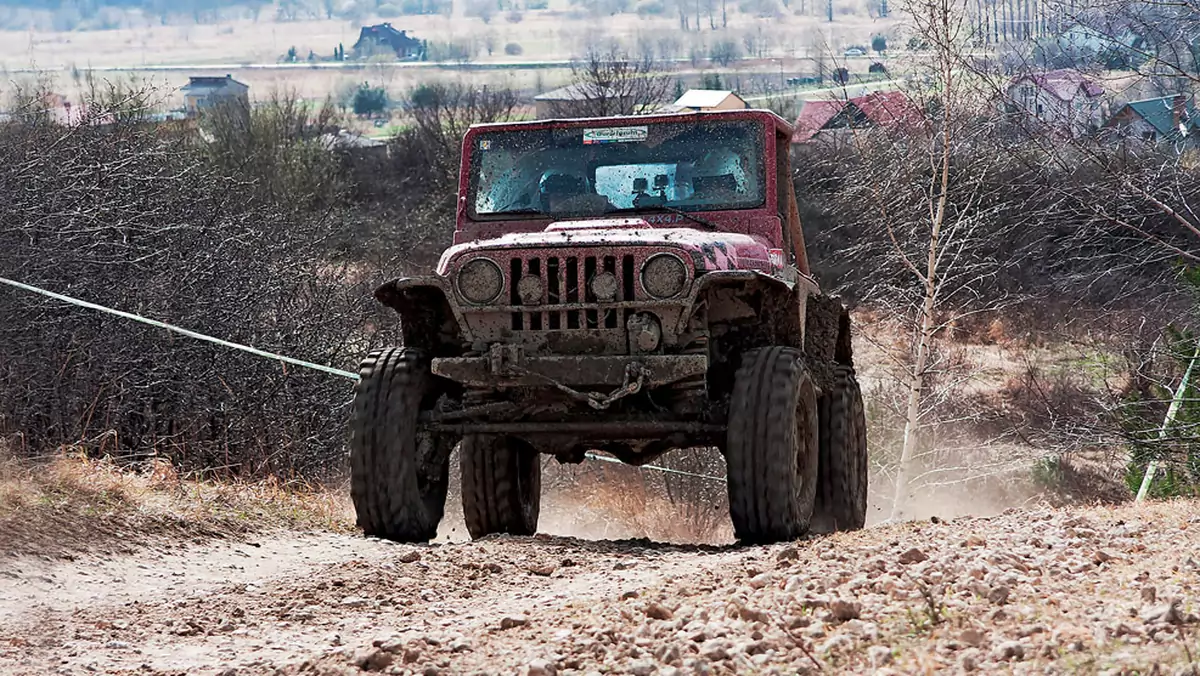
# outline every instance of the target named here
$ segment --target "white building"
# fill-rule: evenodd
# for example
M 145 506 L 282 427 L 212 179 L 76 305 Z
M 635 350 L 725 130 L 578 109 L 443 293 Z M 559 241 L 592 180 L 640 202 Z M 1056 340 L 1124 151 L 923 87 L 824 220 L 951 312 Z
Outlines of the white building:
M 748 108 L 747 103 L 731 91 L 721 90 L 713 90 L 691 89 L 686 92 L 673 103 L 672 108 L 679 111 L 739 110 Z
M 1061 69 L 1052 71 L 1026 74 L 1015 78 L 1009 84 L 1004 105 L 1008 113 L 1028 119 L 1036 120 L 1059 132 L 1072 137 L 1082 136 L 1098 128 L 1103 120 L 1102 100 L 1104 89 L 1079 72 L 1071 69 Z

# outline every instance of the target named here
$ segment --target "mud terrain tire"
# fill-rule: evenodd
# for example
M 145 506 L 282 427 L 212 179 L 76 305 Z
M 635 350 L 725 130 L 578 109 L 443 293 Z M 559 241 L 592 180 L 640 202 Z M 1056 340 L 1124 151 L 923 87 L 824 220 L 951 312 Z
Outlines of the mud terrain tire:
M 484 435 L 466 435 L 460 444 L 460 457 L 463 511 L 467 529 L 473 539 L 496 533 L 506 533 L 514 535 L 532 535 L 536 532 L 540 506 L 541 472 L 540 457 L 530 446 L 512 437 Z
M 820 398 L 820 452 L 818 493 L 814 527 L 827 532 L 861 529 L 865 524 L 868 494 L 868 461 L 865 413 L 861 392 L 852 367 L 840 366 L 835 370 L 831 391 Z
M 744 543 L 768 543 L 796 539 L 808 531 L 816 493 L 818 458 L 817 399 L 814 385 L 799 350 L 783 347 L 769 347 L 744 353 L 735 378 L 729 413 L 726 453 L 730 513 L 736 537 Z
M 425 542 L 435 537 L 444 512 L 448 481 L 448 440 L 420 431 L 417 418 L 423 401 L 429 396 L 432 383 L 428 359 L 420 350 L 389 348 L 371 352 L 361 364 L 352 413 L 350 447 L 351 477 L 351 495 L 357 514 L 357 523 L 366 535 L 402 542 Z

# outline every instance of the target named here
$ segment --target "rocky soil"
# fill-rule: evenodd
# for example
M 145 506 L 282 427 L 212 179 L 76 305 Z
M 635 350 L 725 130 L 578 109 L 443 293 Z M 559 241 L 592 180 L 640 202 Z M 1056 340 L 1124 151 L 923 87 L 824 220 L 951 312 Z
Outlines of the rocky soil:
M 1135 507 L 1010 511 L 995 517 L 921 521 L 761 548 L 669 546 L 642 541 L 588 541 L 564 537 L 496 538 L 472 543 L 408 546 L 327 533 L 279 532 L 251 541 L 179 546 L 55 561 L 27 557 L 0 559 L 0 674 L 356 674 L 366 672 L 413 674 L 498 673 L 512 674 L 921 673 L 1029 673 L 1196 674 L 1200 662 L 1200 512 L 1193 501 Z

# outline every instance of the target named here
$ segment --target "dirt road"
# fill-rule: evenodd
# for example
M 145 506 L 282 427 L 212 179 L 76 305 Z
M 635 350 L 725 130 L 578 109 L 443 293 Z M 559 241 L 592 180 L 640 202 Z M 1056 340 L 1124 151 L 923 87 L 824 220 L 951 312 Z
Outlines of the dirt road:
M 452 673 L 835 673 L 1009 671 L 1020 673 L 1194 673 L 1188 665 L 1200 651 L 1195 613 L 1200 583 L 1200 522 L 1195 503 L 1181 502 L 1138 508 L 1015 511 L 991 518 L 903 524 L 761 548 L 683 547 L 636 541 L 607 542 L 548 536 L 409 546 L 325 533 L 278 532 L 241 542 L 179 544 L 127 554 L 97 554 L 71 561 L 0 558 L 0 674 L 231 674 Z

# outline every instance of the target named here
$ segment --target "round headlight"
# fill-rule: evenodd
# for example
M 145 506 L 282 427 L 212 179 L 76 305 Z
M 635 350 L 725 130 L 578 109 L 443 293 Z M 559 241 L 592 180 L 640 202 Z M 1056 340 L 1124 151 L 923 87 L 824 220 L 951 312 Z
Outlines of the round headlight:
M 524 305 L 537 305 L 541 303 L 543 296 L 543 290 L 544 286 L 539 276 L 530 275 L 521 278 L 517 286 L 518 296 Z
M 610 302 L 616 299 L 618 288 L 617 277 L 612 273 L 606 271 L 596 274 L 593 278 L 590 284 L 590 289 L 599 302 Z
M 477 258 L 462 266 L 458 274 L 457 283 L 459 293 L 468 301 L 475 304 L 485 304 L 494 300 L 501 292 L 503 288 L 503 275 L 498 265 L 486 258 Z
M 686 266 L 680 258 L 671 254 L 656 254 L 648 259 L 643 266 L 641 274 L 642 284 L 646 291 L 653 297 L 657 299 L 666 299 L 677 295 L 682 292 L 687 280 Z

